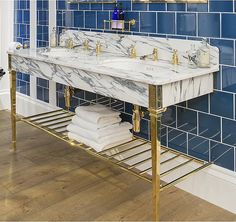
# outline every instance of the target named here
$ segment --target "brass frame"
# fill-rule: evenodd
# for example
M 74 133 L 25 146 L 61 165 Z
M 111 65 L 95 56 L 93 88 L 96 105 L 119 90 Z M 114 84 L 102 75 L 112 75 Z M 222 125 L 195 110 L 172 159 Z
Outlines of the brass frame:
M 67 131 L 64 129 L 73 116 L 72 112 L 61 109 L 56 110 L 23 118 L 20 120 L 43 131 L 75 147 L 82 149 L 88 153 L 115 166 L 140 178 L 152 183 L 152 201 L 153 221 L 160 221 L 160 191 L 164 190 L 164 189 L 174 185 L 193 174 L 209 166 L 212 164 L 193 157 L 190 157 L 184 154 L 160 145 L 160 130 L 159 121 L 162 114 L 166 109 L 162 107 L 162 86 L 149 85 L 149 106 L 150 122 L 151 142 L 141 138 L 135 137 L 129 141 L 100 152 L 97 152 L 91 147 L 86 146 L 85 144 L 70 140 L 66 135 Z M 11 86 L 10 90 L 11 106 L 12 139 L 12 147 L 16 152 L 16 74 L 16 70 L 13 70 L 11 64 L 11 57 L 9 54 L 9 69 Z M 178 178 L 167 184 L 161 182 L 161 177 L 171 173 L 183 166 L 193 161 L 201 165 L 197 168 Z M 160 174 L 160 165 L 177 159 L 179 156 L 188 160 Z M 124 158 L 116 159 L 115 157 L 145 145 L 150 145 L 150 149 L 143 150 Z M 126 161 L 146 152 L 150 152 L 152 156 L 132 164 L 128 164 Z M 150 160 L 152 161 L 152 166 L 142 170 L 138 170 L 136 167 Z M 169 153 L 176 155 L 166 160 L 160 162 L 160 156 Z M 71 95 L 69 86 L 67 88 L 67 93 Z M 123 149 L 127 144 L 132 146 L 126 149 Z M 110 151 L 115 151 L 115 154 L 109 154 Z M 122 148 L 122 150 L 117 152 L 117 148 Z M 147 173 L 152 171 L 152 177 Z M 109 100 L 109 105 L 111 105 L 111 101 Z M 56 122 L 55 120 L 59 120 L 61 122 Z M 71 98 L 67 97 L 68 101 Z M 61 129 L 63 131 L 56 131 Z

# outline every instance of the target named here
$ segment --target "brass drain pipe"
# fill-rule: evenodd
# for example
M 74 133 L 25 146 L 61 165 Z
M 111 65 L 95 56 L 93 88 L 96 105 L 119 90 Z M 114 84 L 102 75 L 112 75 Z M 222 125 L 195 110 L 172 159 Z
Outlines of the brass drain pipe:
M 71 99 L 74 94 L 74 88 L 70 86 L 65 86 L 64 92 L 65 104 L 67 110 L 69 110 L 71 107 Z
M 141 125 L 140 121 L 141 123 L 141 120 L 144 116 L 144 112 L 141 111 L 141 107 L 137 105 L 134 105 L 132 120 L 133 124 L 133 131 L 137 133 L 141 132 L 140 131 Z

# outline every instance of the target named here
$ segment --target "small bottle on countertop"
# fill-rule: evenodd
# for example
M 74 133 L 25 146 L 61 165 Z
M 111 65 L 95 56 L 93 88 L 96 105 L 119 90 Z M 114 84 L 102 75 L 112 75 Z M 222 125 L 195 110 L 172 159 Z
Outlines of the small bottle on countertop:
M 118 10 L 118 16 L 117 29 L 122 30 L 124 29 L 124 12 L 122 7 L 122 3 L 119 3 Z
M 58 43 L 57 32 L 56 28 L 54 27 L 51 34 L 50 35 L 50 47 L 53 48 L 57 47 Z
M 188 67 L 191 68 L 197 68 L 198 64 L 197 57 L 197 51 L 194 44 L 193 45 L 192 43 L 191 48 L 188 52 Z
M 210 48 L 207 43 L 207 40 L 205 39 L 203 39 L 201 45 L 197 51 L 197 55 L 198 67 L 202 68 L 206 68 L 210 67 Z
M 111 27 L 113 29 L 117 29 L 117 26 L 119 14 L 117 6 L 117 5 L 116 3 L 112 16 L 112 20 L 111 24 L 112 22 Z

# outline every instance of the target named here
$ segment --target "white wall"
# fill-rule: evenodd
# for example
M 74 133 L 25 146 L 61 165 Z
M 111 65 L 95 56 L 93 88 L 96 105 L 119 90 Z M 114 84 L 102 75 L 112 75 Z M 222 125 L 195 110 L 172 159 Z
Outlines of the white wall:
M 7 51 L 7 47 L 12 40 L 13 42 L 13 31 L 14 13 L 14 0 L 0 0 L 0 67 L 4 68 L 6 72 L 8 68 L 8 57 L 6 51 Z M 0 82 L 0 110 L 3 109 L 9 109 L 9 78 L 8 74 L 4 76 Z

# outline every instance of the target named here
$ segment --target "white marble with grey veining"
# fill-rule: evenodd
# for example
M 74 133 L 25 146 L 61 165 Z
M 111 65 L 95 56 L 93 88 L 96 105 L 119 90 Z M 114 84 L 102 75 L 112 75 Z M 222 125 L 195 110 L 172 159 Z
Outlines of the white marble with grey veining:
M 62 56 L 51 56 L 47 53 L 48 49 L 38 49 L 36 50 L 28 49 L 9 51 L 12 56 L 12 67 L 18 71 L 30 74 L 39 77 L 52 80 L 57 82 L 118 99 L 147 107 L 148 105 L 148 85 L 163 85 L 163 105 L 168 106 L 209 93 L 213 91 L 213 72 L 219 71 L 219 53 L 217 47 L 211 47 L 211 68 L 204 68 L 191 69 L 187 67 L 186 51 L 193 42 L 197 46 L 199 42 L 183 40 L 155 38 L 147 37 L 124 35 L 118 35 L 103 33 L 86 32 L 76 31 L 67 31 L 61 39 L 61 42 L 67 38 L 74 38 L 76 44 L 81 45 L 85 39 L 89 39 L 90 48 L 89 52 L 83 50 L 81 46 L 73 50 L 69 50 L 63 51 Z M 157 47 L 159 51 L 159 59 L 156 63 L 150 60 L 144 61 L 137 59 L 136 60 L 128 58 L 129 46 L 135 43 L 138 56 L 151 53 L 154 47 Z M 170 63 L 173 48 L 179 49 L 180 65 L 175 66 Z M 100 56 L 95 55 L 94 47 L 98 39 L 102 45 L 102 52 Z M 106 66 L 115 61 L 116 66 Z M 130 67 L 126 70 L 125 64 Z

